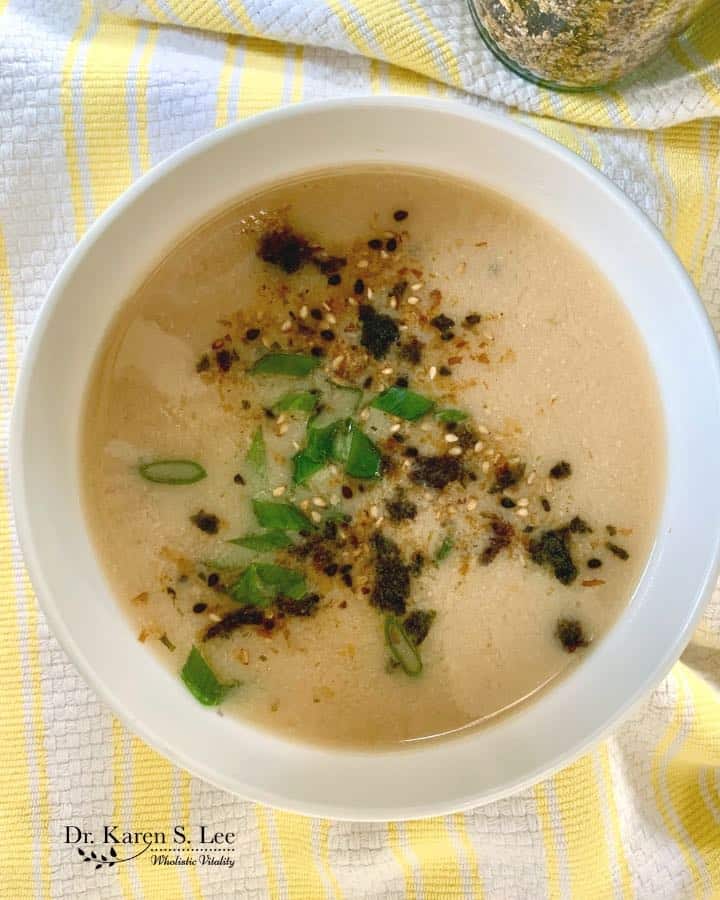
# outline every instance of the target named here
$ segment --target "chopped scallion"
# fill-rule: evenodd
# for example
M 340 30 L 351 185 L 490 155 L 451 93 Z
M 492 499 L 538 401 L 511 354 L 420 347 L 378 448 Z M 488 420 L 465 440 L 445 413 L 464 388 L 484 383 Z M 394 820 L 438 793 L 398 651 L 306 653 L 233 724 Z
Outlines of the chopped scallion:
M 250 446 L 246 455 L 246 461 L 258 476 L 264 477 L 267 469 L 266 452 L 266 448 L 262 428 L 258 427 L 253 435 Z
M 291 531 L 309 531 L 315 529 L 310 520 L 298 507 L 288 503 L 271 501 L 253 500 L 253 511 L 260 525 L 265 528 L 272 530 Z
M 253 374 L 264 375 L 281 375 L 295 377 L 302 377 L 307 375 L 320 365 L 321 360 L 315 356 L 293 353 L 271 352 L 258 359 L 249 371 Z
M 295 570 L 272 564 L 252 563 L 242 574 L 237 582 L 230 587 L 229 591 L 232 598 L 238 603 L 255 605 L 263 608 L 271 605 L 278 596 L 294 599 L 298 599 L 306 594 L 306 585 L 304 576 Z
M 384 412 L 409 421 L 413 421 L 419 419 L 434 407 L 434 401 L 406 388 L 395 386 L 391 386 L 376 397 L 370 406 Z
M 387 615 L 385 619 L 384 628 L 386 643 L 393 657 L 406 674 L 414 677 L 420 674 L 423 667 L 419 652 L 409 637 L 402 624 L 394 615 Z
M 468 419 L 468 414 L 461 410 L 449 408 L 441 409 L 436 411 L 435 416 L 438 420 L 444 423 L 458 423 Z
M 448 534 L 443 539 L 440 545 L 434 555 L 434 559 L 437 563 L 443 561 L 451 552 L 454 546 L 454 538 Z
M 297 392 L 290 392 L 282 396 L 273 406 L 274 412 L 304 412 L 309 413 L 313 412 L 319 400 L 319 395 L 310 391 L 299 391 Z
M 234 539 L 227 542 L 256 552 L 263 553 L 270 552 L 287 547 L 292 544 L 292 540 L 284 531 L 278 530 L 272 530 L 262 533 L 250 534 Z
M 193 646 L 187 659 L 181 671 L 181 678 L 188 689 L 199 702 L 207 706 L 219 705 L 232 688 L 237 686 L 238 682 L 224 684 L 220 682 L 211 668 L 197 648 Z
M 145 480 L 156 483 L 175 485 L 183 485 L 192 484 L 205 478 L 207 474 L 205 469 L 197 462 L 190 460 L 159 460 L 140 465 L 137 470 Z

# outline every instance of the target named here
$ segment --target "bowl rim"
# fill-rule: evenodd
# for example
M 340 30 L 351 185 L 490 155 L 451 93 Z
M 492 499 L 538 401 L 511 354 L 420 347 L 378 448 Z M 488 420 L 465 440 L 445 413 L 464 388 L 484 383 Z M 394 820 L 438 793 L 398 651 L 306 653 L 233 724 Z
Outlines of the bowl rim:
M 157 734 L 150 723 L 133 715 L 114 694 L 111 686 L 99 679 L 64 620 L 45 575 L 33 533 L 25 492 L 24 435 L 28 396 L 35 364 L 54 309 L 60 302 L 67 283 L 82 264 L 99 236 L 134 203 L 137 197 L 185 163 L 230 138 L 263 128 L 268 124 L 321 111 L 346 111 L 348 107 L 416 109 L 457 116 L 499 129 L 574 168 L 610 196 L 661 253 L 684 287 L 701 335 L 711 351 L 714 392 L 720 397 L 720 353 L 712 326 L 695 287 L 671 246 L 647 216 L 603 173 L 559 143 L 506 116 L 456 101 L 398 96 L 375 96 L 308 101 L 264 112 L 206 134 L 175 151 L 141 176 L 94 221 L 68 256 L 53 281 L 37 315 L 21 362 L 10 425 L 9 472 L 10 493 L 19 542 L 36 596 L 53 633 L 84 680 L 129 729 L 172 762 L 213 785 L 231 793 L 278 809 L 348 821 L 402 821 L 466 810 L 521 791 L 572 763 L 632 712 L 669 671 L 688 642 L 700 618 L 720 568 L 720 523 L 716 526 L 712 553 L 706 561 L 699 588 L 688 605 L 684 626 L 657 661 L 652 671 L 615 710 L 581 740 L 573 743 L 551 761 L 530 767 L 524 776 L 503 781 L 496 789 L 458 801 L 423 803 L 395 811 L 382 807 L 353 810 L 341 804 L 305 802 L 301 805 L 245 784 L 239 788 L 235 779 L 227 779 L 214 768 L 189 757 Z

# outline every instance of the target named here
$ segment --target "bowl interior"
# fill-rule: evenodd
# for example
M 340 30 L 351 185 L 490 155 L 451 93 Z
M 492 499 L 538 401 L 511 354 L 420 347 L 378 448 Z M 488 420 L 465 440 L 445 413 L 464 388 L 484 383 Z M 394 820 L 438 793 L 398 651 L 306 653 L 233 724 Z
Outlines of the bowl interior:
M 84 676 L 132 729 L 172 760 L 216 784 L 252 799 L 306 813 L 354 819 L 408 818 L 456 810 L 508 793 L 569 761 L 616 720 L 664 674 L 688 640 L 710 586 L 717 561 L 720 493 L 720 385 L 716 341 L 696 294 L 676 258 L 644 217 L 607 181 L 567 151 L 507 119 L 442 103 L 396 99 L 314 104 L 268 114 L 197 141 L 145 176 L 91 228 L 55 282 L 31 339 L 20 382 L 13 426 L 12 483 L 18 529 L 33 583 L 53 629 Z M 136 639 L 108 588 L 85 529 L 77 462 L 82 404 L 95 353 L 115 312 L 163 253 L 198 222 L 236 198 L 267 184 L 308 170 L 366 163 L 419 166 L 474 181 L 504 194 L 544 217 L 586 252 L 611 281 L 644 336 L 659 385 L 667 427 L 668 477 L 661 526 L 643 578 L 622 618 L 583 664 L 535 703 L 485 729 L 460 738 L 392 752 L 368 753 L 321 749 L 287 742 L 201 707 Z

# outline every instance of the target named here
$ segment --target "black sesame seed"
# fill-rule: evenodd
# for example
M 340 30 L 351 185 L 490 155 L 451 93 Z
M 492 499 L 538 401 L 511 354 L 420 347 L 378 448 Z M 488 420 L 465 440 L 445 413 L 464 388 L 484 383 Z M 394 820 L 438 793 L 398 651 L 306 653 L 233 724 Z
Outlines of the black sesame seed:
M 549 502 L 546 498 L 542 498 L 541 501 L 542 508 L 547 512 L 549 512 L 551 508 L 551 506 Z
M 626 560 L 629 558 L 629 554 L 627 550 L 620 546 L 614 543 L 610 542 L 606 542 L 606 548 L 616 556 L 622 560 Z
M 341 275 L 338 273 L 334 273 L 328 277 L 328 284 L 333 286 L 341 284 Z
M 353 581 L 352 576 L 348 573 L 343 573 L 342 579 L 344 584 L 349 587 L 353 587 Z
M 337 574 L 339 566 L 335 563 L 330 563 L 332 564 L 327 565 L 323 570 L 325 574 L 331 577 Z
M 323 357 L 325 354 L 325 350 L 320 346 L 313 346 L 310 351 L 312 356 L 317 357 Z
M 401 376 L 396 379 L 395 385 L 402 388 L 407 388 L 409 384 L 408 378 L 405 376 Z
M 311 308 L 310 313 L 311 317 L 316 320 L 321 320 L 323 317 L 323 313 L 321 309 L 317 308 Z
M 245 334 L 245 338 L 250 341 L 256 340 L 260 335 L 261 332 L 259 328 L 249 328 Z
M 192 609 L 194 613 L 199 614 L 203 612 L 207 609 L 207 604 L 202 602 L 194 604 Z
M 596 569 L 602 566 L 602 561 L 597 558 L 590 558 L 587 562 L 588 568 L 592 569 Z
M 452 370 L 447 366 L 443 365 L 441 366 L 440 366 L 438 370 L 438 374 L 442 376 L 448 376 L 452 374 Z
M 216 573 L 211 573 L 208 575 L 207 582 L 208 586 L 212 587 L 216 586 L 219 582 L 219 575 Z
M 371 249 L 375 249 L 377 250 L 382 248 L 382 240 L 375 238 L 377 239 L 372 239 L 368 241 L 368 245 Z
M 342 496 L 346 499 L 351 499 L 353 495 L 352 489 L 348 485 L 343 485 L 341 489 Z
M 473 313 L 468 315 L 464 319 L 464 324 L 468 326 L 472 326 L 478 324 L 481 320 L 481 315 Z
M 241 485 L 245 485 L 245 480 L 241 474 L 240 473 L 236 473 L 233 479 L 234 483 Z
M 340 571 L 342 575 L 350 573 L 352 569 L 352 564 L 347 563 L 349 564 L 344 564 L 340 567 Z
M 364 389 L 368 389 L 372 386 L 373 379 L 372 375 L 368 375 L 365 379 L 363 383 L 363 387 Z
M 320 335 L 325 341 L 330 341 L 334 340 L 335 336 L 334 332 L 331 329 L 321 330 Z
M 358 295 L 362 295 L 364 292 L 365 286 L 364 288 L 364 283 L 362 279 L 358 278 L 355 282 L 353 288 L 353 292 Z
M 510 497 L 502 497 L 500 501 L 501 506 L 508 509 L 513 508 L 517 505 Z
M 265 416 L 269 419 L 273 420 L 277 417 L 276 416 L 274 412 L 271 408 L 267 407 L 264 407 L 263 410 Z
M 405 220 L 408 216 L 408 211 L 400 209 L 394 212 L 393 217 L 397 222 Z
M 397 249 L 398 243 L 395 238 L 391 238 L 386 241 L 385 247 L 388 252 L 393 252 Z
M 405 448 L 403 455 L 409 458 L 415 458 L 420 454 L 417 448 L 413 446 L 408 446 L 410 447 Z
M 453 332 L 443 332 L 441 335 L 441 340 L 444 341 L 448 341 L 452 340 L 455 336 Z

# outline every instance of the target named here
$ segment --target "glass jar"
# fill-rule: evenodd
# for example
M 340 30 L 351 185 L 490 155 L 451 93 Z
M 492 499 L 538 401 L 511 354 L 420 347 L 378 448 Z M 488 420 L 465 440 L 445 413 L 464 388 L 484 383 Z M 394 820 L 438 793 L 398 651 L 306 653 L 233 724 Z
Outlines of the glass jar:
M 659 53 L 673 36 L 685 29 L 696 14 L 707 4 L 709 0 L 467 0 L 482 38 L 500 60 L 519 75 L 535 83 L 548 87 L 567 90 L 585 90 L 606 85 L 621 78 Z

